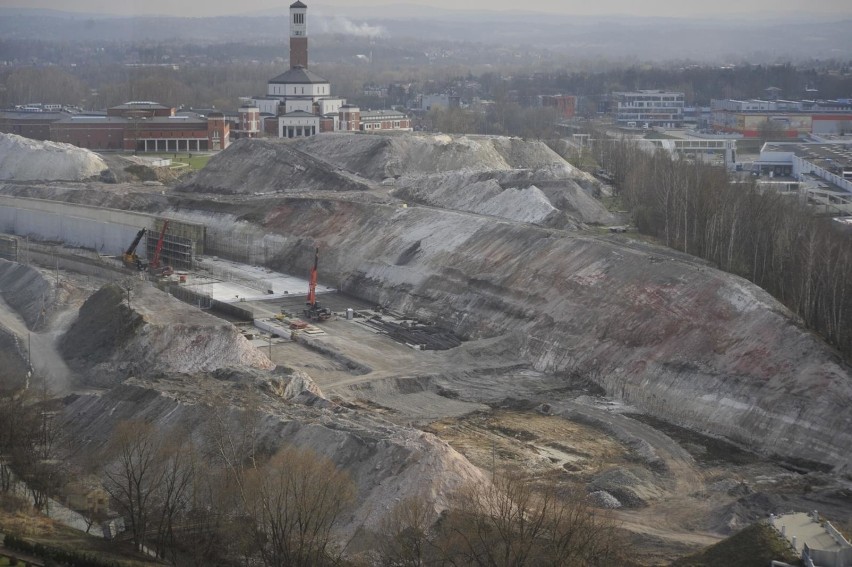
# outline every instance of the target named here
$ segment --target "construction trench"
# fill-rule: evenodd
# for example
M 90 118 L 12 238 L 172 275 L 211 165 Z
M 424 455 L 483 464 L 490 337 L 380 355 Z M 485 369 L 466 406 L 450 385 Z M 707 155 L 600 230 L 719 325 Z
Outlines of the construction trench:
M 0 260 L 0 288 L 4 301 L 0 352 L 11 381 L 20 381 L 28 356 L 21 336 L 36 336 L 33 367 L 52 378 L 58 393 L 77 392 L 64 411 L 72 438 L 102 445 L 118 420 L 136 418 L 201 427 L 196 403 L 205 396 L 226 396 L 239 406 L 243 381 L 287 385 L 268 401 L 268 437 L 313 448 L 350 473 L 358 488 L 357 507 L 341 529 L 346 534 L 376 526 L 395 501 L 406 495 L 427 494 L 438 513 L 452 492 L 466 482 L 483 482 L 497 465 L 581 490 L 629 531 L 640 561 L 654 564 L 701 548 L 774 511 L 814 508 L 842 522 L 852 511 L 848 478 L 852 438 L 849 371 L 820 340 L 799 328 L 790 313 L 757 287 L 694 259 L 606 229 L 624 223 L 596 202 L 597 185 L 540 143 L 502 138 L 330 136 L 290 143 L 261 140 L 235 144 L 194 177 L 176 186 L 109 185 L 90 182 L 5 182 L 0 189 L 0 252 L 17 255 L 17 263 Z M 121 256 L 141 227 L 156 237 L 164 219 L 174 228 L 176 257 L 186 261 L 168 278 L 154 281 L 121 265 Z M 334 314 L 329 320 L 290 328 L 302 316 L 317 246 L 319 250 L 317 301 Z M 121 305 L 130 305 L 136 324 L 119 341 L 104 329 L 120 324 Z M 307 155 L 335 156 L 347 173 L 343 182 L 337 169 L 302 159 Z

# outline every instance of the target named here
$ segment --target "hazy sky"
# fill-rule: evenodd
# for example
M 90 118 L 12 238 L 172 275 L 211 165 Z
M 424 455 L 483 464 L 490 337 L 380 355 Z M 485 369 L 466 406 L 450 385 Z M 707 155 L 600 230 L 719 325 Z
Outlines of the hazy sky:
M 348 14 L 355 15 L 357 5 L 379 6 L 392 4 L 429 6 L 446 9 L 489 10 L 516 10 L 589 15 L 601 15 L 612 14 L 685 17 L 694 16 L 711 16 L 724 19 L 728 13 L 763 12 L 770 18 L 772 14 L 796 12 L 809 13 L 813 15 L 847 17 L 852 16 L 852 2 L 845 0 L 648 0 L 463 0 L 418 0 L 411 2 L 403 0 L 370 0 L 363 2 L 346 2 L 342 0 L 323 0 L 316 2 L 304 0 L 308 6 L 314 5 L 326 13 L 330 7 L 335 5 L 345 8 Z M 148 0 L 0 0 L 0 6 L 12 7 L 44 8 L 68 11 L 130 15 L 216 16 L 277 9 L 288 6 L 292 0 Z

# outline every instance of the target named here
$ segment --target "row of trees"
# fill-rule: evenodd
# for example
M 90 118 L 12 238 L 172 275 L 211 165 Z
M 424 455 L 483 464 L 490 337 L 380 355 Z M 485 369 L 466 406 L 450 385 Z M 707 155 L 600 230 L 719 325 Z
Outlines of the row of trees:
M 772 294 L 802 318 L 807 327 L 818 332 L 848 360 L 852 360 L 852 234 L 827 217 L 815 215 L 800 196 L 760 190 L 754 182 L 734 182 L 722 168 L 659 151 L 650 155 L 631 142 L 610 140 L 598 136 L 594 151 L 604 166 L 612 172 L 618 194 L 632 212 L 638 230 L 657 237 L 668 246 L 711 261 L 721 269 L 747 278 Z
M 54 418 L 57 409 L 55 400 L 51 400 L 46 390 L 39 394 L 30 389 L 0 390 L 0 494 L 7 495 L 13 491 L 16 477 L 23 480 L 35 508 L 40 511 L 47 509 L 50 496 L 57 492 L 65 476 L 64 464 L 58 457 L 58 431 Z
M 552 485 L 535 486 L 517 475 L 496 475 L 492 484 L 467 486 L 452 497 L 451 507 L 435 521 L 435 504 L 422 497 L 401 500 L 383 520 L 377 531 L 360 530 L 356 537 L 373 549 L 356 560 L 342 558 L 346 546 L 338 543 L 340 522 L 352 510 L 357 490 L 349 476 L 327 459 L 311 451 L 287 446 L 269 455 L 261 442 L 259 414 L 250 411 L 227 413 L 211 407 L 204 440 L 192 441 L 190 434 L 177 430 L 162 432 L 141 421 L 120 422 L 104 456 L 110 464 L 102 470 L 104 484 L 128 524 L 128 530 L 138 550 L 153 549 L 161 557 L 183 564 L 206 565 L 228 558 L 272 567 L 373 564 L 400 566 L 444 565 L 609 565 L 621 558 L 626 548 L 612 520 L 589 507 L 577 492 L 564 492 Z
M 358 491 L 350 476 L 331 461 L 310 450 L 287 446 L 273 451 L 262 433 L 263 415 L 257 410 L 235 410 L 224 400 L 210 400 L 194 433 L 180 426 L 167 430 L 141 420 L 117 422 L 107 443 L 95 448 L 71 449 L 80 445 L 61 439 L 59 413 L 47 390 L 21 389 L 0 394 L 0 496 L 13 494 L 17 480 L 24 481 L 35 508 L 44 512 L 50 497 L 58 497 L 64 484 L 95 476 L 109 495 L 112 509 L 123 517 L 128 531 L 120 539 L 131 541 L 135 549 L 181 565 L 256 564 L 272 567 L 375 564 L 394 566 L 457 565 L 488 566 L 561 565 L 608 565 L 620 562 L 626 547 L 613 519 L 586 504 L 584 489 L 557 485 L 551 480 L 536 482 L 515 474 L 494 474 L 492 481 L 467 485 L 450 497 L 449 507 L 436 519 L 436 505 L 426 497 L 407 498 L 387 512 L 377 529 L 361 528 L 351 542 L 341 542 L 340 522 L 351 515 Z M 107 518 L 102 511 L 79 510 L 93 522 Z M 352 559 L 352 548 L 362 550 Z

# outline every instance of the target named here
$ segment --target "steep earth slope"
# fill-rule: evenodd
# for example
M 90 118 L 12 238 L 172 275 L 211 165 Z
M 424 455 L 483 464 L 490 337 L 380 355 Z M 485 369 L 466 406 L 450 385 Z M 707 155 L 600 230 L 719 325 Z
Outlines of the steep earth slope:
M 96 453 L 108 440 L 117 423 L 123 420 L 141 420 L 156 424 L 164 430 L 179 426 L 195 433 L 195 441 L 201 444 L 211 441 L 207 436 L 214 428 L 208 427 L 210 419 L 241 420 L 236 417 L 245 407 L 259 408 L 258 444 L 271 452 L 286 444 L 309 448 L 329 458 L 350 475 L 358 490 L 356 508 L 343 519 L 341 539 L 345 542 L 357 530 L 375 528 L 397 501 L 412 496 L 427 496 L 436 513 L 446 506 L 446 497 L 465 483 L 486 481 L 483 474 L 458 453 L 433 435 L 409 428 L 393 427 L 362 412 L 355 412 L 329 404 L 314 394 L 286 397 L 275 395 L 275 391 L 285 391 L 292 377 L 226 370 L 206 374 L 156 376 L 155 382 L 132 379 L 102 395 L 81 395 L 67 399 L 63 425 L 86 450 Z M 251 397 L 251 384 L 259 384 L 260 398 Z M 301 376 L 300 388 L 312 390 Z M 279 385 L 268 387 L 271 378 Z
M 823 342 L 797 325 L 793 316 L 769 295 L 740 278 L 722 273 L 691 257 L 632 241 L 578 236 L 480 216 L 420 207 L 404 208 L 330 200 L 292 199 L 268 203 L 264 226 L 255 232 L 257 240 L 268 241 L 268 232 L 278 232 L 276 266 L 296 273 L 307 270 L 313 246 L 323 248 L 323 276 L 352 294 L 425 319 L 433 319 L 469 338 L 511 334 L 516 337 L 517 353 L 543 371 L 581 371 L 613 394 L 652 414 L 698 430 L 724 436 L 762 452 L 827 463 L 846 470 L 852 463 L 852 416 L 846 410 L 852 402 L 850 371 Z M 206 218 L 197 212 L 187 217 L 199 223 Z
M 47 141 L 38 141 L 11 134 L 0 133 L 0 180 L 10 180 L 25 181 L 40 180 L 45 181 L 52 180 L 77 181 L 97 176 L 109 168 L 101 157 L 89 150 L 66 144 Z
M 272 364 L 266 356 L 253 346 L 229 323 L 200 311 L 158 290 L 149 284 L 130 280 L 122 285 L 109 284 L 91 296 L 81 308 L 78 317 L 61 339 L 60 349 L 71 366 L 81 371 L 91 385 L 112 386 L 131 376 L 145 376 L 162 372 L 181 372 L 208 371 L 231 366 L 272 368 Z
M 288 193 L 329 190 L 338 191 L 353 191 L 370 189 L 368 185 L 353 180 L 306 153 L 299 151 L 291 140 L 279 139 L 265 139 L 241 139 L 230 146 L 227 150 L 216 155 L 208 163 L 195 177 L 180 185 L 179 189 L 183 191 L 227 194 Z
M 242 195 L 263 195 L 281 193 L 372 191 L 371 197 L 383 196 L 387 202 L 387 191 L 396 185 L 394 196 L 402 200 L 558 228 L 577 228 L 584 224 L 610 224 L 616 220 L 592 195 L 599 191 L 598 181 L 574 168 L 543 143 L 514 138 L 432 135 L 383 136 L 379 135 L 330 134 L 313 138 L 294 140 L 242 140 L 212 159 L 209 165 L 193 179 L 178 187 L 178 191 Z
M 430 175 L 405 177 L 398 181 L 394 195 L 405 201 L 499 217 L 520 222 L 527 222 L 557 228 L 579 228 L 580 223 L 595 224 L 610 224 L 615 222 L 615 217 L 610 213 L 578 183 L 577 176 L 557 165 L 541 169 L 481 172 L 449 172 Z
M 296 143 L 300 149 L 315 156 L 323 156 L 348 170 L 356 172 L 366 178 L 378 181 L 391 177 L 419 175 L 461 170 L 483 171 L 521 169 L 537 169 L 552 166 L 567 166 L 566 162 L 542 142 L 495 136 L 457 136 L 424 134 L 380 135 L 329 134 L 300 140 Z M 585 175 L 577 172 L 578 177 Z

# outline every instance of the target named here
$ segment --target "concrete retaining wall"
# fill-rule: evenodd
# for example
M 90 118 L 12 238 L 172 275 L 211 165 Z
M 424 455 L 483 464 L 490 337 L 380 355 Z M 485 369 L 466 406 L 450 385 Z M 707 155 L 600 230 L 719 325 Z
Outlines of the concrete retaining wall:
M 163 221 L 154 215 L 45 200 L 4 196 L 0 196 L 0 231 L 21 236 L 29 236 L 37 240 L 56 241 L 69 245 L 96 250 L 103 255 L 121 255 L 141 228 L 146 228 L 156 235 Z M 205 227 L 201 225 L 171 221 L 168 233 L 192 239 L 194 244 L 193 250 L 196 255 L 204 253 Z M 145 246 L 139 246 L 136 252 L 142 257 L 146 257 Z

